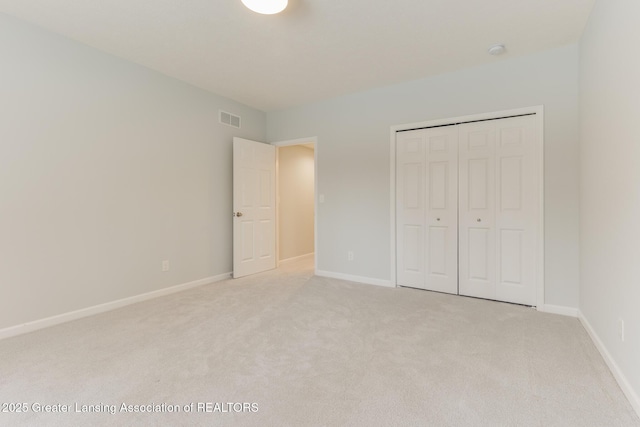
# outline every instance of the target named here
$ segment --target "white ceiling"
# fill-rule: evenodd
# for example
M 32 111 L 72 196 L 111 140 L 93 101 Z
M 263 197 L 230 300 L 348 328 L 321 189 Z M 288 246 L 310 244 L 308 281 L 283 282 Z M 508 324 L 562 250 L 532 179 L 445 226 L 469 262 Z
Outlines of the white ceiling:
M 419 78 L 547 49 L 576 42 L 582 33 L 594 0 L 291 0 L 288 8 L 281 15 L 267 16 L 250 12 L 237 0 L 0 0 L 0 11 L 23 19 L 91 46 L 143 65 L 210 91 L 236 100 L 264 111 L 278 110 L 340 95 Z M 507 44 L 508 53 L 500 57 L 489 56 L 486 51 L 490 45 L 498 42 Z

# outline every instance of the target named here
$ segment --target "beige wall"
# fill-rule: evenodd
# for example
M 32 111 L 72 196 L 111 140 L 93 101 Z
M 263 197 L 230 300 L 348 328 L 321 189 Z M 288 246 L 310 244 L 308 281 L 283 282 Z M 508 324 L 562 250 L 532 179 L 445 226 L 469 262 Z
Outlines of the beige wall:
M 284 260 L 314 252 L 314 153 L 313 149 L 300 145 L 280 147 L 278 152 L 279 196 L 279 259 Z

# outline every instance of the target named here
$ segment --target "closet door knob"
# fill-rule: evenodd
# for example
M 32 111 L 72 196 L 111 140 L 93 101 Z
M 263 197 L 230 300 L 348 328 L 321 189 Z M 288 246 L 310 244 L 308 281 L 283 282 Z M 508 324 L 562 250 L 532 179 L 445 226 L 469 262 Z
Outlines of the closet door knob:
M 477 222 L 481 222 L 481 219 L 479 218 L 478 217 Z
M 440 221 L 440 218 L 437 218 L 437 221 Z

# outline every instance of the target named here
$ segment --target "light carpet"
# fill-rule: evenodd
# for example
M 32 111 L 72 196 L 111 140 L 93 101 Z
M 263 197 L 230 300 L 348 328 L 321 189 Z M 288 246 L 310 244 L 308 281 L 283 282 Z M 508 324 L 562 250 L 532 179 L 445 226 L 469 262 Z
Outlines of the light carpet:
M 541 313 L 526 307 L 403 288 L 393 289 L 314 277 L 310 258 L 284 264 L 281 269 L 245 278 L 220 282 L 24 335 L 0 341 L 0 403 L 27 403 L 27 413 L 0 413 L 0 426 L 466 426 L 640 426 L 638 419 L 578 319 Z M 155 405 L 160 412 L 122 412 L 123 405 Z M 47 413 L 39 405 L 68 406 L 69 413 Z M 75 412 L 84 408 L 108 410 L 113 406 L 114 412 Z M 181 412 L 167 412 L 168 405 L 176 405 Z

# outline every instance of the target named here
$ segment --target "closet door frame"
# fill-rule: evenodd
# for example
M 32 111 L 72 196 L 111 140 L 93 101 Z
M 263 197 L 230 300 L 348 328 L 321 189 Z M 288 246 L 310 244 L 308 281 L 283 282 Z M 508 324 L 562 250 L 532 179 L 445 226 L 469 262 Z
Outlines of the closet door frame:
M 536 271 L 536 309 L 541 312 L 544 308 L 544 220 L 544 110 L 543 105 L 463 116 L 412 123 L 391 126 L 390 131 L 390 256 L 391 285 L 398 287 L 396 262 L 397 250 L 396 215 L 396 132 L 439 126 L 445 126 L 476 121 L 497 119 L 515 116 L 532 114 L 536 114 L 536 152 L 538 157 L 537 162 L 539 169 L 538 177 L 539 181 L 539 210 L 538 247 Z

